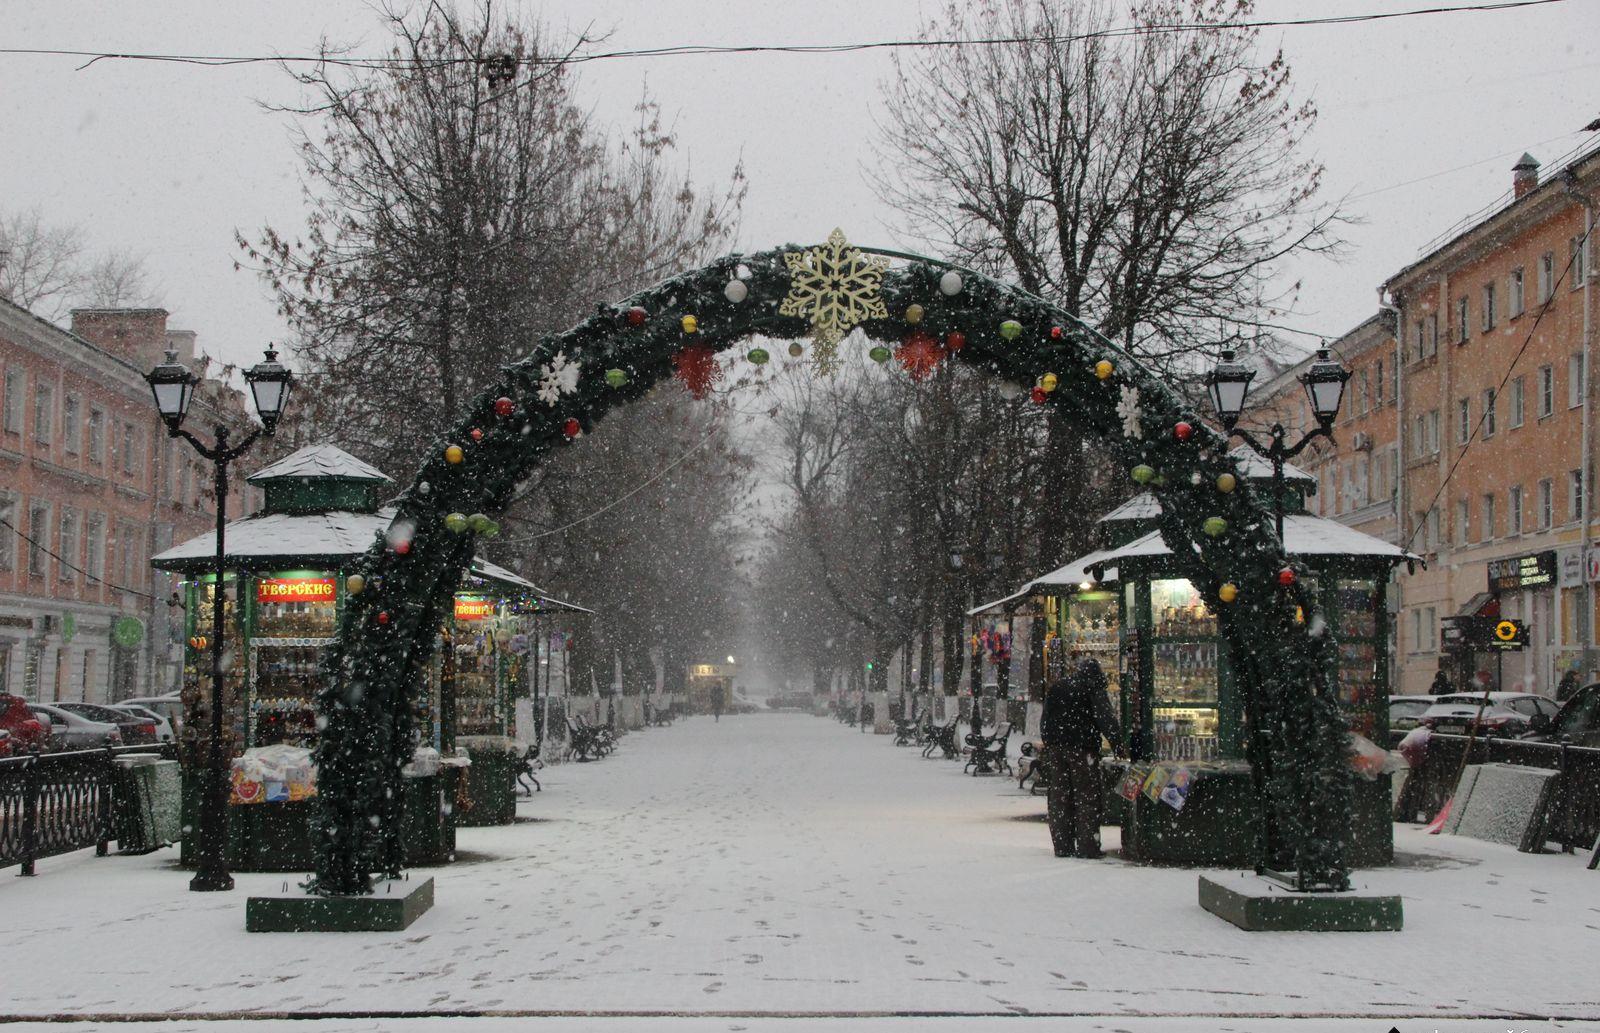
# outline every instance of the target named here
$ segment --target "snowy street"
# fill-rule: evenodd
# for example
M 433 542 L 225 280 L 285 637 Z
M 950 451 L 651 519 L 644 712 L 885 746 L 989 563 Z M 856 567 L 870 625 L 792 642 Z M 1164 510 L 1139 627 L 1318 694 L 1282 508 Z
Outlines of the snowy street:
M 283 877 L 242 874 L 234 894 L 190 895 L 170 849 L 143 858 L 93 858 L 91 850 L 42 862 L 37 879 L 0 878 L 6 940 L 5 1021 L 30 1016 L 183 1017 L 150 1030 L 443 1030 L 463 1027 L 463 1019 L 404 1018 L 465 1012 L 482 1015 L 471 1028 L 636 1030 L 644 1015 L 683 1014 L 649 1029 L 1122 1030 L 1492 1030 L 1596 1027 L 1600 1005 L 1589 946 L 1600 941 L 1595 878 L 1575 856 L 1525 856 L 1505 847 L 1399 831 L 1399 866 L 1356 881 L 1405 896 L 1405 931 L 1397 934 L 1246 934 L 1198 908 L 1195 872 L 1053 858 L 1042 821 L 1043 802 L 1002 779 L 962 777 L 959 764 L 932 760 L 827 720 L 792 714 L 690 721 L 629 736 L 610 760 L 547 768 L 543 793 L 520 805 L 522 820 L 511 828 L 462 830 L 459 864 L 434 871 L 438 904 L 405 934 L 246 935 L 242 915 L 246 893 L 281 888 Z M 223 1019 L 230 1013 L 379 1013 L 377 1017 L 284 1022 Z M 1496 978 L 1482 977 L 1487 952 Z

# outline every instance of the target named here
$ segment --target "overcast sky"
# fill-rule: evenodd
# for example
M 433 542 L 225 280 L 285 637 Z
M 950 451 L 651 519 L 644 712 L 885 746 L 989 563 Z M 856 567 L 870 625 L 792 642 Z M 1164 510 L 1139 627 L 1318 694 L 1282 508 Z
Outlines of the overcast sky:
M 1302 94 L 1315 98 L 1322 117 L 1310 143 L 1327 167 L 1325 197 L 1347 196 L 1364 224 L 1349 229 L 1350 250 L 1338 265 L 1317 259 L 1289 272 L 1304 282 L 1298 311 L 1283 323 L 1334 336 L 1372 314 L 1378 284 L 1444 230 L 1510 188 L 1510 166 L 1525 149 L 1547 163 L 1590 139 L 1578 129 L 1600 114 L 1600 0 L 1567 2 L 1509 13 L 1456 14 L 1333 27 L 1267 29 L 1266 43 L 1284 48 Z M 72 58 L 0 55 L 0 111 L 5 131 L 0 168 L 0 209 L 39 206 L 50 220 L 81 223 L 94 247 L 129 249 L 147 256 L 175 326 L 198 331 L 202 347 L 229 360 L 250 362 L 285 331 L 262 284 L 252 273 L 234 271 L 233 231 L 303 225 L 297 164 L 283 120 L 257 103 L 294 100 L 294 87 L 270 64 L 221 68 L 104 60 L 80 71 Z M 873 192 L 872 111 L 890 60 L 882 51 L 839 55 L 691 56 L 603 62 L 583 66 L 578 93 L 602 121 L 625 127 L 645 82 L 675 122 L 683 157 L 697 177 L 721 181 L 742 157 L 750 183 L 740 245 L 751 248 L 823 239 L 836 224 L 858 242 L 896 244 Z M 0 0 L 0 46 L 173 53 L 310 54 L 322 34 L 371 54 L 385 45 L 371 8 L 358 0 L 274 0 L 268 4 L 203 0 Z M 748 0 L 531 0 L 518 4 L 563 33 L 591 26 L 608 34 L 607 49 L 693 43 L 821 43 L 908 37 L 936 3 L 846 0 L 771 3 Z M 1416 0 L 1259 0 L 1264 18 L 1358 13 L 1435 6 Z

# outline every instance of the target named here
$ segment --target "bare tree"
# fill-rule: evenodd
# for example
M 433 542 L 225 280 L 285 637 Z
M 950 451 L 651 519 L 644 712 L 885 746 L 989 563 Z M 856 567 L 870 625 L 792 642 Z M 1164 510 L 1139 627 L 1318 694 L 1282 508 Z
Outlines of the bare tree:
M 82 230 L 70 224 L 51 225 L 37 207 L 0 215 L 0 296 L 47 319 L 56 319 L 65 314 L 82 283 L 81 262 L 85 248 Z
M 117 250 L 105 254 L 84 268 L 78 293 L 78 303 L 84 306 L 108 308 L 125 307 L 155 307 L 161 305 L 160 291 L 155 288 L 145 257 L 125 250 Z

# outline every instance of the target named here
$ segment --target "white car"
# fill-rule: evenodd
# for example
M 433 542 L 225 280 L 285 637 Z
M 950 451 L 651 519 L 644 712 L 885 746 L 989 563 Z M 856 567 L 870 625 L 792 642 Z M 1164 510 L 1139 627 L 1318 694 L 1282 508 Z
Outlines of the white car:
M 50 734 L 50 747 L 52 751 L 64 751 L 83 750 L 122 745 L 121 730 L 114 724 L 92 720 L 62 708 L 46 704 L 29 703 L 28 707 L 41 722 L 47 722 Z
M 132 698 L 120 701 L 118 705 L 134 705 L 150 711 L 167 721 L 170 731 L 176 736 L 182 734 L 183 704 L 180 694 L 173 693 L 167 695 Z
M 156 725 L 156 741 L 162 743 L 174 741 L 174 731 L 171 722 L 159 712 L 147 706 L 131 702 L 124 702 L 106 705 L 109 709 L 125 712 L 137 717 L 149 720 Z
M 1534 730 L 1535 719 L 1542 716 L 1546 725 L 1559 709 L 1554 700 L 1534 693 L 1491 691 L 1485 706 L 1483 693 L 1456 693 L 1439 696 L 1420 718 L 1419 723 L 1432 731 L 1449 734 L 1466 734 L 1477 719 L 1479 735 L 1516 737 Z M 1478 716 L 1480 704 L 1483 708 L 1480 720 Z

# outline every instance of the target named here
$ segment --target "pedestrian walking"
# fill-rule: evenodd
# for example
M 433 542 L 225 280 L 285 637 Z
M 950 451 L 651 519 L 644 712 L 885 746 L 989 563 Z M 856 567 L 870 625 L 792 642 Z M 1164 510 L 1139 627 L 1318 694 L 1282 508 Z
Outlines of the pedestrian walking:
M 1570 669 L 1562 675 L 1555 692 L 1555 701 L 1562 704 L 1576 694 L 1580 687 L 1580 680 L 1576 670 Z
M 1449 695 L 1452 691 L 1452 684 L 1444 666 L 1441 664 L 1436 673 L 1430 686 L 1429 693 L 1436 696 Z
M 720 716 L 722 712 L 724 704 L 724 690 L 722 686 L 718 685 L 713 688 L 711 692 L 711 700 L 715 723 L 720 723 Z
M 1107 678 L 1097 661 L 1086 657 L 1065 677 L 1048 686 L 1041 725 L 1042 759 L 1050 778 L 1047 805 L 1048 824 L 1056 856 L 1102 857 L 1099 835 L 1103 789 L 1099 769 L 1102 736 L 1118 748 L 1121 734 L 1107 694 Z

